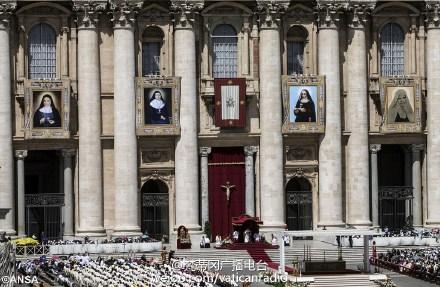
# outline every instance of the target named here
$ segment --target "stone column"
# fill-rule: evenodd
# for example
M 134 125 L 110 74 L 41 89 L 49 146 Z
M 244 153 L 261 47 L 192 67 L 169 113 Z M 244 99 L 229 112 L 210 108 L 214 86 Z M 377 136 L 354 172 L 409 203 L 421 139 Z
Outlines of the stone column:
M 175 75 L 181 78 L 180 118 L 181 134 L 176 143 L 175 158 L 176 190 L 176 226 L 185 225 L 189 230 L 193 231 L 200 230 L 199 217 L 199 184 L 198 161 L 197 118 L 198 111 L 197 106 L 197 87 L 196 64 L 195 27 L 197 22 L 195 18 L 195 12 L 202 9 L 204 1 L 198 1 L 171 0 L 171 8 L 175 13 L 174 55 L 175 63 Z
M 211 152 L 211 147 L 201 147 L 200 150 L 201 180 L 201 220 L 202 228 L 204 228 L 206 222 L 209 221 L 209 192 L 208 169 L 208 157 Z
M 242 75 L 249 75 L 249 53 L 250 55 L 249 46 L 249 35 L 251 30 L 250 26 L 249 19 L 248 17 L 244 17 L 243 20 L 244 21 L 242 29 L 243 39 L 242 61 L 242 65 L 241 69 Z
M 61 46 L 61 60 L 62 58 L 61 64 L 62 62 L 61 73 L 62 77 L 68 77 L 69 75 L 69 53 L 68 40 L 68 36 L 69 28 L 66 20 L 63 19 L 63 26 L 61 30 L 62 34 L 61 35 L 62 39 Z
M 245 202 L 245 206 L 246 214 L 252 216 L 256 216 L 255 213 L 255 177 L 254 158 L 254 154 L 258 151 L 258 146 L 244 146 L 245 158 L 245 167 L 246 181 Z
M 75 150 L 62 150 L 63 162 L 63 179 L 64 200 L 65 204 L 63 209 L 64 227 L 63 235 L 69 237 L 74 236 L 74 199 L 73 186 L 72 159 L 75 155 Z
M 412 147 L 411 145 L 405 145 L 407 146 L 403 146 L 404 154 L 404 185 L 410 187 L 414 186 L 413 185 L 412 180 L 412 162 L 413 158 Z M 412 209 L 411 201 L 407 200 L 405 202 L 405 218 L 408 218 L 411 214 L 411 207 Z
M 378 192 L 379 194 L 378 177 L 378 161 L 377 154 L 381 148 L 381 144 L 371 144 L 370 147 L 370 152 L 371 174 L 371 198 L 372 202 L 371 206 L 372 216 L 371 215 L 373 227 L 379 227 L 379 199 Z
M 413 227 L 420 228 L 423 224 L 423 219 L 422 190 L 422 186 L 421 163 L 421 153 L 424 149 L 424 144 L 412 144 L 412 175 L 413 197 L 412 208 L 413 212 L 412 217 L 413 215 Z
M 430 227 L 440 227 L 440 194 L 439 190 L 440 184 L 440 129 L 436 127 L 440 121 L 440 89 L 440 20 L 439 16 L 440 10 L 440 1 L 426 1 L 427 15 L 426 13 L 427 31 L 426 55 L 427 77 L 427 89 L 428 93 L 427 102 L 427 125 L 428 129 L 427 142 L 427 201 L 428 205 L 426 225 Z
M 341 96 L 339 33 L 338 29 L 340 5 L 327 1 L 318 1 L 319 15 L 318 50 L 318 58 L 319 74 L 325 76 L 326 102 L 326 116 L 325 133 L 321 139 L 319 151 L 319 218 L 318 227 L 332 227 L 336 228 L 345 226 L 343 222 L 342 195 L 342 177 L 341 154 Z
M 135 83 L 135 60 L 134 27 L 137 10 L 142 6 L 142 1 L 133 1 L 129 4 L 123 1 L 112 5 L 114 29 L 114 106 L 119 108 L 114 110 L 114 165 L 115 199 L 114 236 L 131 235 L 140 234 L 138 180 L 137 172 L 138 168 L 137 155 L 136 120 Z
M 100 84 L 99 45 L 99 32 L 97 26 L 98 24 L 99 12 L 104 10 L 106 6 L 106 1 L 74 1 L 74 10 L 78 12 L 77 16 L 78 30 L 78 102 L 79 138 L 78 176 L 79 178 L 78 195 L 78 209 L 79 225 L 76 229 L 78 236 L 104 236 L 103 217 L 103 192 L 102 179 L 103 175 L 102 164 L 101 131 L 101 103 Z
M 260 76 L 260 127 L 261 131 L 260 140 L 260 157 L 261 163 L 260 167 L 261 211 L 261 218 L 264 223 L 263 228 L 267 231 L 281 229 L 285 229 L 285 212 L 283 162 L 283 141 L 281 132 L 282 120 L 281 79 L 280 30 L 281 24 L 279 23 L 280 13 L 288 7 L 290 1 L 263 1 L 257 0 L 257 4 L 260 20 L 259 66 Z
M 9 31 L 10 33 L 9 21 L 12 14 L 16 7 L 16 1 L 3 1 L 0 4 L 0 124 L 0 152 L 0 232 L 5 232 L 9 235 L 15 235 L 15 217 L 14 172 L 14 165 L 11 122 L 12 118 L 12 106 L 11 79 L 10 42 Z
M 358 228 L 366 227 L 371 225 L 369 210 L 369 154 L 368 135 L 369 127 L 368 116 L 367 55 L 365 25 L 367 22 L 367 17 L 372 7 L 359 4 L 352 4 L 349 8 L 353 13 L 350 13 L 349 32 L 349 40 L 350 42 L 348 56 L 348 94 L 347 99 L 348 103 L 347 108 L 347 122 L 350 126 L 350 135 L 347 144 L 347 168 L 348 172 L 346 197 L 347 195 L 347 223 Z M 320 49 L 324 48 L 320 45 Z
M 17 173 L 17 233 L 20 238 L 26 235 L 25 228 L 25 173 L 24 160 L 27 156 L 27 150 L 18 150 L 15 152 L 15 156 L 17 159 L 16 163 Z

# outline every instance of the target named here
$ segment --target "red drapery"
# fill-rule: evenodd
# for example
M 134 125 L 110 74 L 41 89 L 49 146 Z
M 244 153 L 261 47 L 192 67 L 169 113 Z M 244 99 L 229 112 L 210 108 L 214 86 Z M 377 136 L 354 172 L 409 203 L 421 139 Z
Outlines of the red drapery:
M 232 231 L 232 217 L 239 216 L 245 212 L 245 167 L 244 163 L 245 159 L 244 154 L 243 147 L 224 147 L 220 148 L 212 148 L 208 161 L 208 165 L 209 201 L 209 215 L 211 226 L 211 233 L 214 239 L 216 235 L 220 235 L 224 238 L 231 235 Z M 230 185 L 236 185 L 231 190 L 229 204 L 228 203 L 225 189 L 221 187 L 225 185 L 229 181 Z

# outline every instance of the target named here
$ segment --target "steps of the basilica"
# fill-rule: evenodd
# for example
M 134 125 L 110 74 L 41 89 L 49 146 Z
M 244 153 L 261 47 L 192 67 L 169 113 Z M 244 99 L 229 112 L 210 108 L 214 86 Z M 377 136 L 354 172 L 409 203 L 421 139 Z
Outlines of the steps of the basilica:
M 343 287 L 341 286 L 348 287 L 371 287 L 375 287 L 379 285 L 369 280 L 369 275 L 357 274 L 355 275 L 348 275 L 326 276 L 318 276 L 314 277 L 314 282 L 309 285 L 309 287 Z
M 184 257 L 191 260 L 196 260 L 200 259 L 209 260 L 219 260 L 223 261 L 227 264 L 231 264 L 235 260 L 247 260 L 251 258 L 246 250 L 218 250 L 210 248 L 211 249 L 187 250 L 176 250 L 175 257 Z M 335 248 L 311 248 L 308 256 L 313 260 L 338 260 L 338 250 Z M 342 248 L 342 258 L 349 264 L 362 264 L 363 260 L 363 248 Z M 303 261 L 304 251 L 303 247 L 289 247 L 285 249 L 285 261 L 288 266 L 295 260 Z M 274 262 L 279 262 L 279 250 L 264 250 Z M 377 248 L 377 253 L 386 252 L 387 248 Z

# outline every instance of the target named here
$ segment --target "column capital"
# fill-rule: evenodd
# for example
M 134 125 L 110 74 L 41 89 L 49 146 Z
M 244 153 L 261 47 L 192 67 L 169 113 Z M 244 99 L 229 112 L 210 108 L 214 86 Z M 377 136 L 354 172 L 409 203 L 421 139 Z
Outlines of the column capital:
M 29 151 L 25 150 L 16 150 L 15 153 L 15 157 L 19 160 L 24 160 L 27 156 L 27 152 Z
M 207 157 L 211 152 L 211 147 L 200 147 L 199 150 L 200 155 L 203 157 Z
M 134 24 L 136 20 L 136 16 L 138 12 L 141 8 L 143 4 L 143 0 L 110 0 L 110 6 L 112 17 L 112 21 L 114 25 L 114 28 L 130 28 L 134 27 Z
M 195 21 L 196 14 L 203 9 L 204 5 L 204 0 L 171 0 L 170 8 L 173 12 L 174 16 L 174 21 L 177 28 L 192 28 Z
M 74 0 L 73 11 L 77 12 L 76 13 L 77 19 L 76 18 L 78 28 L 96 28 L 99 19 L 99 15 L 105 10 L 107 5 L 107 1 L 102 1 L 80 0 Z
M 257 146 L 244 146 L 244 150 L 245 156 L 253 156 L 253 154 L 257 152 L 259 147 Z
M 411 146 L 411 150 L 413 153 L 417 153 L 422 151 L 425 150 L 425 144 L 412 144 Z
M 374 154 L 377 154 L 381 149 L 381 144 L 370 144 L 370 152 Z
M 63 149 L 61 152 L 61 153 L 64 159 L 65 158 L 70 158 L 74 156 L 75 156 L 76 152 L 76 150 L 74 149 Z
M 440 28 L 440 1 L 426 1 L 425 21 L 427 24 L 427 28 Z
M 13 13 L 14 10 L 16 9 L 17 3 L 16 1 L 3 0 L 0 4 L 0 29 L 9 29 L 10 18 Z
M 339 23 L 340 23 L 341 17 L 340 17 L 344 10 L 346 10 L 349 4 L 345 1 L 318 0 L 316 8 L 317 12 L 317 20 L 319 28 L 337 28 Z
M 373 2 L 366 2 L 360 1 L 358 2 L 350 2 L 347 7 L 347 11 L 349 12 L 349 27 L 354 29 L 359 28 L 365 28 L 366 25 L 368 21 L 368 17 L 374 9 L 377 3 Z
M 257 0 L 257 14 L 259 15 L 259 19 L 258 19 L 260 27 L 266 29 L 278 29 L 281 18 L 281 14 L 285 12 L 289 5 L 290 1 L 286 0 Z

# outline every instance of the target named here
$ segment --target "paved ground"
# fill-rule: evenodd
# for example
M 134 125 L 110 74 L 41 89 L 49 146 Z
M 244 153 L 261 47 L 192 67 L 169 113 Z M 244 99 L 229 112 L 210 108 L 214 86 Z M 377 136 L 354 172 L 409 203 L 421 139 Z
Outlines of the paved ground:
M 413 278 L 408 276 L 384 269 L 380 269 L 382 273 L 388 275 L 398 287 L 437 287 L 439 286 L 419 279 Z

